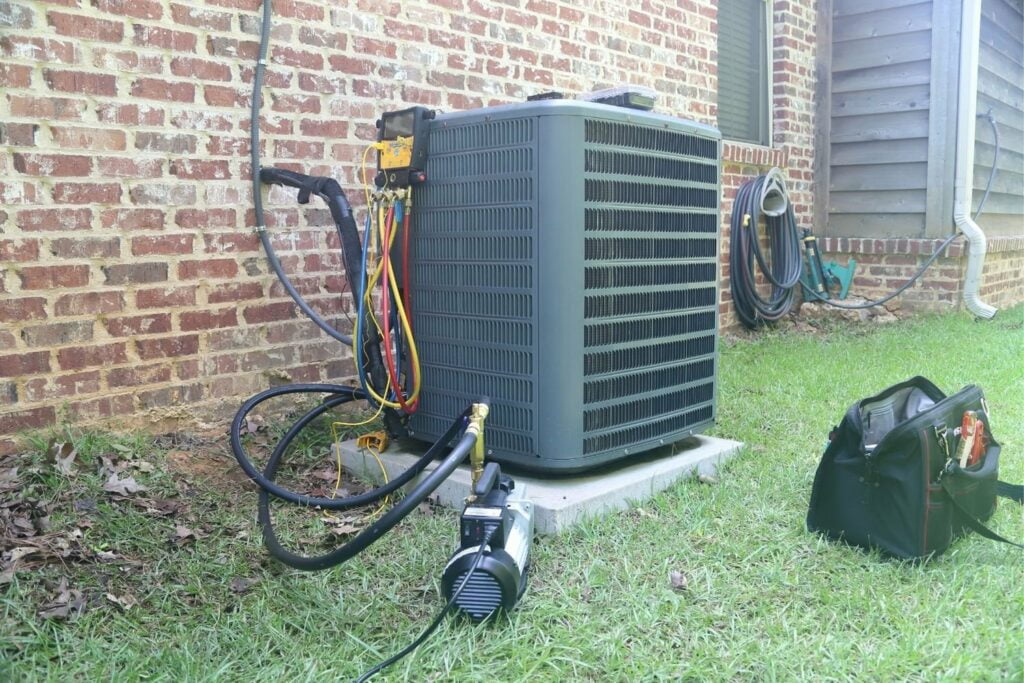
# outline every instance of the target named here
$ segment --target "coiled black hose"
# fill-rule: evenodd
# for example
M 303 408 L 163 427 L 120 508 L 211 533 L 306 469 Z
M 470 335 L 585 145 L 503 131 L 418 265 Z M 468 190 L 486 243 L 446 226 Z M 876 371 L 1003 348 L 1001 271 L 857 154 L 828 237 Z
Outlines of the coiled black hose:
M 455 420 L 446 433 L 409 468 L 389 483 L 362 494 L 345 498 L 314 497 L 294 492 L 275 484 L 273 480 L 290 444 L 307 425 L 328 410 L 348 402 L 365 398 L 360 390 L 342 385 L 320 384 L 299 384 L 271 388 L 252 397 L 241 406 L 231 424 L 230 443 L 236 459 L 243 470 L 260 488 L 258 517 L 263 531 L 264 542 L 271 555 L 289 566 L 308 571 L 324 569 L 344 562 L 363 550 L 396 525 L 439 486 L 469 454 L 478 437 L 473 433 L 465 433 L 451 451 L 430 474 L 382 517 L 365 529 L 350 542 L 326 554 L 311 557 L 293 553 L 282 546 L 274 530 L 270 513 L 269 496 L 274 496 L 295 504 L 337 510 L 370 504 L 394 492 L 419 474 L 439 455 L 464 427 L 471 410 L 470 406 Z M 260 404 L 272 398 L 286 394 L 327 393 L 329 397 L 297 420 L 278 443 L 262 473 L 254 466 L 242 443 L 241 433 L 247 415 Z
M 792 206 L 787 198 L 785 210 L 778 216 L 764 215 L 770 253 L 770 262 L 761 248 L 758 231 L 762 221 L 761 195 L 769 176 L 763 175 L 742 184 L 734 201 L 731 219 L 730 271 L 731 292 L 737 316 L 745 327 L 753 329 L 777 320 L 789 312 L 794 302 L 795 286 L 799 280 L 802 267 L 799 236 Z M 772 289 L 767 299 L 758 294 L 754 266 L 755 260 Z

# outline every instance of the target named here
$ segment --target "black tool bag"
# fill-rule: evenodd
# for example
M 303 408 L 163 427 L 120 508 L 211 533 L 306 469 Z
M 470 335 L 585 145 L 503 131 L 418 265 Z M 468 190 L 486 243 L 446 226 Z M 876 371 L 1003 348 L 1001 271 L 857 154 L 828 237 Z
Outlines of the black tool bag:
M 830 442 L 816 472 L 807 520 L 808 529 L 864 548 L 875 548 L 898 558 L 919 558 L 943 553 L 953 540 L 971 530 L 993 540 L 1014 544 L 990 530 L 982 523 L 994 513 L 998 495 L 1024 503 L 1024 488 L 998 481 L 999 444 L 991 434 L 987 405 L 980 387 L 970 385 L 949 398 L 924 377 L 916 377 L 854 404 L 830 435 Z M 979 462 L 962 468 L 955 457 L 960 438 L 960 427 L 965 411 L 973 410 L 984 423 L 987 446 Z

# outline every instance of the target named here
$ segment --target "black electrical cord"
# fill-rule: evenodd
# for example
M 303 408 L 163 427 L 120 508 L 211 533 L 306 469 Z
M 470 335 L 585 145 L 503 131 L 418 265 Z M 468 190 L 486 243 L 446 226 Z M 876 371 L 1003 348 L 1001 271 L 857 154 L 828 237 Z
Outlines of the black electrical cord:
M 841 304 L 832 300 L 824 298 L 801 282 L 804 293 L 820 302 L 836 308 L 851 310 L 867 309 L 881 305 L 898 296 L 915 283 L 948 246 L 958 237 L 959 233 L 954 232 L 936 248 L 931 256 L 915 273 L 909 280 L 893 292 L 880 299 L 859 304 Z M 993 183 L 998 171 L 998 163 L 1000 151 L 1000 140 L 998 127 L 991 109 L 985 114 L 978 114 L 978 118 L 986 118 L 992 128 L 994 139 L 994 146 L 993 161 L 985 191 L 973 217 L 975 221 L 981 214 L 991 191 Z
M 385 668 L 395 663 L 413 651 L 427 639 L 436 629 L 444 618 L 448 614 L 463 590 L 468 584 L 470 578 L 479 565 L 482 559 L 492 535 L 496 532 L 498 525 L 494 525 L 490 528 L 475 554 L 469 569 L 448 601 L 432 622 L 420 635 L 417 639 L 394 655 L 376 665 L 362 674 L 359 678 L 355 679 L 354 683 L 364 683 Z
M 731 292 L 737 315 L 744 326 L 753 329 L 779 319 L 790 311 L 794 301 L 794 290 L 801 272 L 800 240 L 792 207 L 787 197 L 785 210 L 780 216 L 765 216 L 771 259 L 769 263 L 760 245 L 758 230 L 761 222 L 760 196 L 769 176 L 763 175 L 741 185 L 734 202 L 731 220 L 730 273 Z M 765 300 L 757 291 L 754 259 L 771 286 L 770 296 Z
M 986 118 L 991 126 L 994 138 L 994 153 L 992 165 L 984 193 L 973 217 L 975 221 L 981 215 L 984 206 L 990 194 L 998 169 L 998 163 L 1000 151 L 1000 138 L 997 123 L 991 109 L 985 114 L 978 114 L 978 118 Z

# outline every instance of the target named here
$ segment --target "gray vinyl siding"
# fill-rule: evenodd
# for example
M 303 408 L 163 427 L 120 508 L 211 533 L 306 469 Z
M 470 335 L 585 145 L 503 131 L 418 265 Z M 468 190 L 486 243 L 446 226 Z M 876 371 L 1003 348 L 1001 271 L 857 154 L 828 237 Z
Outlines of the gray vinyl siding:
M 1024 41 L 1024 11 L 1021 0 L 983 0 L 980 39 L 977 110 L 981 115 L 991 110 L 998 126 L 1000 145 L 998 172 L 991 192 L 978 223 L 990 234 L 1024 234 Z M 976 123 L 973 207 L 977 207 L 989 179 L 994 153 L 994 137 L 989 122 L 979 117 Z
M 928 192 L 929 123 L 931 100 L 933 2 L 917 0 L 834 0 L 832 36 L 828 235 L 879 237 L 925 235 Z

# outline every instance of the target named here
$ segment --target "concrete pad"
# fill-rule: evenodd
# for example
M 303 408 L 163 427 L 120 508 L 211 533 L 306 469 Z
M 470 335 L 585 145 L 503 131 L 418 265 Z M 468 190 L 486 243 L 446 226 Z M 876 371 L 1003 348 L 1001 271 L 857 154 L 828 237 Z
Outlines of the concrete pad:
M 610 511 L 626 509 L 645 500 L 691 473 L 713 476 L 720 464 L 736 453 L 743 444 L 739 442 L 700 435 L 656 450 L 618 466 L 610 466 L 580 475 L 563 475 L 543 478 L 508 470 L 515 480 L 517 489 L 523 489 L 535 507 L 535 530 L 543 534 L 556 534 L 587 518 L 601 515 Z M 373 456 L 350 440 L 340 445 L 343 465 L 348 471 L 365 480 L 380 483 L 382 479 L 380 468 Z M 391 444 L 381 457 L 390 477 L 395 477 L 416 461 L 425 450 L 425 444 L 410 439 Z M 433 493 L 440 504 L 461 511 L 470 486 L 470 470 L 464 464 Z M 435 467 L 435 463 L 428 466 L 420 479 Z

